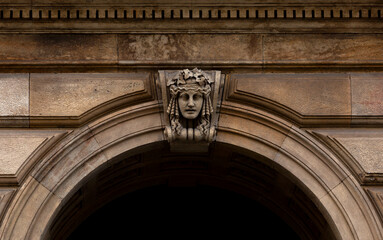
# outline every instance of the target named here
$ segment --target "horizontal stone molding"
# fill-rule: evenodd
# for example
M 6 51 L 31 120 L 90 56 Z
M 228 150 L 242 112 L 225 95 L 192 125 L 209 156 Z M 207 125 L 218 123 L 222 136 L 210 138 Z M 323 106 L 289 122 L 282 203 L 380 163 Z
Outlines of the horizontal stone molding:
M 274 19 L 265 18 L 253 19 L 224 19 L 198 19 L 198 21 L 191 19 L 184 19 L 180 20 L 170 19 L 163 19 L 159 20 L 151 19 L 103 19 L 99 20 L 85 19 L 80 19 L 61 21 L 35 20 L 34 21 L 20 20 L 16 23 L 11 23 L 7 20 L 0 21 L 0 33 L 37 34 L 47 33 L 54 34 L 72 33 L 81 34 L 87 33 L 98 34 L 129 33 L 133 34 L 144 33 L 160 34 L 161 33 L 186 33 L 190 34 L 203 33 L 238 33 L 242 34 L 247 33 L 315 33 L 325 32 L 328 33 L 371 34 L 383 33 L 383 24 L 380 18 L 366 18 L 338 19 L 335 22 L 330 19 L 310 19 L 310 21 L 305 21 L 305 19 L 290 18 L 282 19 L 278 18 Z

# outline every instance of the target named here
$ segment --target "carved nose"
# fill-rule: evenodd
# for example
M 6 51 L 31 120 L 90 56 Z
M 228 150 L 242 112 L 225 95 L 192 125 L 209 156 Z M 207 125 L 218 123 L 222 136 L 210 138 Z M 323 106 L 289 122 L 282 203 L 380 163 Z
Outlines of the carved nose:
M 190 98 L 188 102 L 188 107 L 193 107 L 195 104 L 192 98 Z

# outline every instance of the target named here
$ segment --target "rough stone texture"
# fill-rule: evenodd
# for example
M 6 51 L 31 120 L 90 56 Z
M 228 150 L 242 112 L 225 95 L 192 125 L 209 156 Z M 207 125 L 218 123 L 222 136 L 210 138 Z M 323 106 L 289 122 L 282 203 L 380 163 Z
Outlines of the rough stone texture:
M 183 61 L 195 61 L 199 62 L 208 61 L 220 62 L 225 61 L 231 61 L 235 62 L 248 61 L 254 62 L 261 61 L 261 37 L 258 35 L 243 34 L 239 35 L 227 34 L 217 34 L 213 35 L 209 34 L 159 34 L 155 35 L 119 35 L 119 61 L 142 61 L 146 62 L 161 61 L 168 61 L 172 62 Z
M 29 74 L 0 74 L 0 116 L 25 116 L 29 115 Z
M 100 63 L 116 62 L 117 58 L 117 52 L 116 37 L 112 35 L 86 35 L 80 34 L 76 35 L 42 34 L 24 35 L 22 34 L 8 35 L 0 35 L 0 62 L 8 62 L 17 61 L 21 62 L 42 61 L 48 61 L 63 62 L 73 64 L 80 62 L 102 62 Z
M 370 74 L 351 74 L 352 101 L 352 115 L 383 115 L 383 74 L 378 73 L 374 74 L 372 73 Z
M 383 168 L 383 137 L 357 137 L 343 138 L 339 137 L 335 139 L 337 139 L 347 150 L 358 162 L 367 173 L 383 173 Z
M 22 137 L 18 136 L 12 137 L 0 136 L 0 174 L 16 174 L 17 170 L 23 165 L 28 158 L 40 145 L 46 138 L 40 137 Z
M 78 116 L 95 107 L 112 99 L 136 92 L 144 90 L 144 81 L 148 78 L 148 74 L 31 74 L 31 97 L 30 104 L 31 116 Z
M 297 35 L 289 34 L 287 35 L 267 35 L 264 39 L 264 59 L 266 63 L 295 63 L 342 62 L 350 63 L 367 62 L 383 62 L 383 35 L 363 35 L 341 34 L 317 34 Z
M 258 97 L 269 99 L 280 105 L 285 106 L 303 115 L 351 115 L 351 110 L 350 87 L 348 75 L 344 74 L 232 74 L 231 80 L 238 80 L 235 92 L 241 92 L 254 95 Z

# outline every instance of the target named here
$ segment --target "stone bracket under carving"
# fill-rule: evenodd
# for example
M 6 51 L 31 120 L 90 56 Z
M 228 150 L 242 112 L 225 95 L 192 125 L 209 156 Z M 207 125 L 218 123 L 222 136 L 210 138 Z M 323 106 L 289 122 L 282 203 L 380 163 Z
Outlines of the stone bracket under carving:
M 164 133 L 165 137 L 170 144 L 173 151 L 180 151 L 184 152 L 193 151 L 207 151 L 209 144 L 215 140 L 216 133 L 216 129 L 218 122 L 218 113 L 217 109 L 221 100 L 224 80 L 221 75 L 220 71 L 203 71 L 194 67 L 194 69 L 170 70 L 159 71 L 159 82 L 158 82 L 163 104 L 163 122 L 165 126 Z

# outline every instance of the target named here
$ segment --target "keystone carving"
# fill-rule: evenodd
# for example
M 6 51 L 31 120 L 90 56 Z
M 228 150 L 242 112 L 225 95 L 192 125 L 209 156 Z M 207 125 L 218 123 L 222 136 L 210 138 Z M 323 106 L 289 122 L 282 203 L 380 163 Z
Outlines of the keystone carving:
M 217 86 L 215 78 L 217 74 L 209 74 L 197 68 L 192 70 L 186 69 L 170 74 L 165 74 L 166 90 L 167 94 L 162 95 L 169 100 L 164 102 L 166 108 L 164 109 L 167 125 L 164 130 L 165 136 L 169 142 L 190 142 L 194 143 L 203 142 L 211 142 L 215 135 L 215 127 L 212 121 L 215 114 L 215 107 L 213 103 L 213 93 L 218 94 L 218 88 L 215 92 L 213 87 Z

